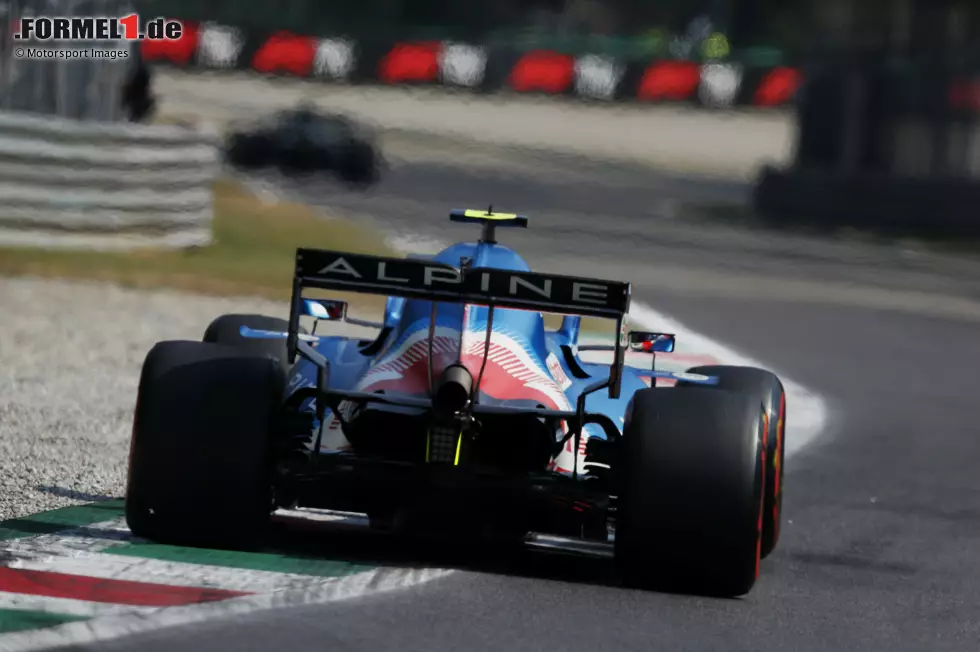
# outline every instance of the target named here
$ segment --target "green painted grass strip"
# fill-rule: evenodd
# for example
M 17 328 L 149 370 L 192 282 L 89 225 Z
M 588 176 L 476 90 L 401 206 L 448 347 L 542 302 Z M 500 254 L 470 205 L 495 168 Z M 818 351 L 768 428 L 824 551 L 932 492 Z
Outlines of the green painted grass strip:
M 245 570 L 266 571 L 324 577 L 342 577 L 375 569 L 378 566 L 364 565 L 332 560 L 271 552 L 247 552 L 204 549 L 165 545 L 146 542 L 137 542 L 126 545 L 107 547 L 102 553 L 151 559 L 169 562 L 217 566 Z
M 88 617 L 67 615 L 40 611 L 9 609 L 0 609 L 0 633 L 8 633 L 36 629 L 51 627 L 71 622 L 76 622 L 89 619 Z
M 62 508 L 7 520 L 0 522 L 0 541 L 5 541 L 46 534 L 50 534 L 69 529 L 120 518 L 124 513 L 124 501 L 119 499 Z

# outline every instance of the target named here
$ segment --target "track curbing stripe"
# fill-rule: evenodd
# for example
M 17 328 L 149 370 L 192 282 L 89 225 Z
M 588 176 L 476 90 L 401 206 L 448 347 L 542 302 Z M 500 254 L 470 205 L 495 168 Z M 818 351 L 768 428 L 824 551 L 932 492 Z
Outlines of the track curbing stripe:
M 249 594 L 251 592 L 235 591 L 208 587 L 184 586 L 103 577 L 28 568 L 13 565 L 0 568 L 0 591 L 30 595 L 68 599 L 77 598 L 85 601 L 127 605 L 165 607 L 224 600 Z M 46 563 L 46 567 L 56 564 Z
M 128 535 L 123 518 L 118 520 L 8 544 L 6 551 L 11 568 L 38 571 L 51 571 L 72 575 L 145 582 L 150 584 L 189 587 L 205 587 L 250 592 L 289 590 L 320 585 L 325 581 L 376 569 L 378 565 L 360 566 L 326 560 L 297 560 L 277 569 L 256 569 L 256 558 L 266 563 L 270 558 L 277 562 L 277 556 L 267 553 L 227 553 L 220 551 L 198 551 L 202 554 L 192 562 L 179 559 L 158 559 L 148 556 L 124 554 L 130 545 L 140 546 L 142 542 L 130 543 L 121 535 Z M 237 555 L 246 556 L 251 567 L 229 564 L 230 558 Z M 219 564 L 205 563 L 212 555 Z M 166 547 L 146 544 L 160 550 Z
M 0 591 L 0 610 L 45 612 L 57 615 L 74 616 L 88 618 L 131 613 L 138 613 L 149 614 L 158 611 L 164 607 L 140 607 L 136 606 L 94 602 L 71 598 L 60 598 L 13 593 L 9 593 Z
M 43 610 L 37 611 L 14 609 L 7 609 L 0 606 L 0 647 L 4 639 L 3 635 L 16 632 L 27 632 L 29 636 L 32 631 L 41 628 L 52 627 L 64 624 L 87 620 L 87 616 L 53 613 Z
M 315 577 L 340 577 L 370 570 L 378 566 L 366 565 L 323 559 L 301 555 L 288 555 L 266 552 L 246 552 L 203 549 L 164 545 L 146 542 L 133 542 L 123 546 L 114 546 L 106 548 L 102 552 L 107 554 L 176 563 L 213 566 L 246 570 L 285 573 Z
M 112 499 L 80 505 L 70 506 L 0 521 L 0 542 L 26 538 L 53 533 L 106 521 L 122 516 L 125 502 L 121 499 Z
M 0 652 L 28 652 L 72 644 L 77 645 L 176 626 L 203 622 L 217 618 L 263 610 L 312 604 L 322 604 L 353 599 L 372 594 L 388 592 L 403 589 L 442 578 L 452 572 L 442 569 L 380 569 L 346 577 L 311 590 L 303 589 L 253 595 L 219 602 L 162 609 L 150 618 L 143 614 L 130 613 L 85 621 L 69 623 L 45 629 L 22 632 L 0 636 Z

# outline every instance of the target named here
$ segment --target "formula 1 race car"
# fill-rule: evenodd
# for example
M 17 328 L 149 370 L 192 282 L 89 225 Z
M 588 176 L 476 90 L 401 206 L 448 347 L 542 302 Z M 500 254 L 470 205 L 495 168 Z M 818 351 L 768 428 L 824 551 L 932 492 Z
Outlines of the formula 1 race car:
M 259 541 L 274 509 L 304 507 L 367 514 L 372 527 L 444 538 L 482 536 L 524 544 L 541 535 L 613 556 L 623 579 L 631 586 L 711 595 L 742 596 L 755 585 L 761 560 L 777 545 L 780 521 L 785 403 L 783 385 L 772 372 L 750 367 L 702 366 L 680 373 L 655 369 L 656 353 L 674 351 L 675 334 L 627 331 L 631 284 L 533 272 L 516 252 L 494 241 L 497 227 L 527 227 L 526 216 L 467 210 L 451 212 L 451 220 L 483 224 L 480 241 L 456 244 L 429 259 L 378 257 L 312 249 L 297 249 L 289 320 L 255 315 L 224 315 L 211 322 L 202 341 L 161 341 L 150 350 L 143 365 L 133 427 L 126 504 L 127 521 L 134 535 L 162 542 L 191 546 L 246 547 Z M 346 302 L 307 296 L 308 289 L 388 295 L 383 322 L 373 323 L 348 317 Z M 582 316 L 614 320 L 617 332 L 610 345 L 578 345 Z M 377 336 L 365 339 L 317 333 L 316 326 L 333 322 L 377 328 Z M 586 348 L 609 351 L 610 366 L 584 362 L 578 354 Z M 652 355 L 649 368 L 625 366 L 627 349 Z M 542 313 L 564 314 L 560 329 L 547 331 Z M 311 331 L 300 326 L 302 316 L 314 317 Z M 659 377 L 675 381 L 674 386 L 656 386 Z
M 225 150 L 226 160 L 239 168 L 251 169 L 272 166 L 287 174 L 306 173 L 323 170 L 331 171 L 344 181 L 356 186 L 367 186 L 378 182 L 382 160 L 374 139 L 364 128 L 340 116 L 323 114 L 306 105 L 265 117 L 252 124 L 232 132 L 228 139 Z

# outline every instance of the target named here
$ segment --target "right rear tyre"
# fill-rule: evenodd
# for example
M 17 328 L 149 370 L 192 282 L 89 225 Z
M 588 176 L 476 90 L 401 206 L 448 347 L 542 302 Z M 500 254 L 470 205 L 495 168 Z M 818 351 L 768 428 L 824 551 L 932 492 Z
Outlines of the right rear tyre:
M 277 362 L 267 357 L 251 355 L 225 346 L 198 342 L 170 341 L 156 344 L 146 356 L 141 375 L 131 443 L 126 499 L 126 520 L 134 535 L 163 543 L 201 547 L 249 548 L 258 540 L 269 520 L 272 503 L 272 468 L 271 433 L 275 433 L 286 378 Z
M 686 372 L 719 377 L 718 385 L 706 385 L 679 381 L 675 387 L 699 391 L 713 391 L 717 389 L 737 391 L 756 396 L 768 414 L 769 429 L 767 434 L 765 502 L 763 508 L 763 537 L 761 555 L 763 559 L 773 552 L 779 540 L 782 517 L 782 487 L 784 474 L 786 406 L 785 388 L 779 378 L 771 371 L 750 367 L 719 365 L 710 365 L 691 368 Z
M 619 482 L 616 506 L 615 558 L 624 582 L 635 587 L 674 592 L 733 597 L 749 593 L 757 578 L 760 558 L 761 524 L 765 467 L 765 429 L 762 408 L 755 396 L 728 391 L 688 392 L 666 387 L 641 390 L 634 395 L 623 433 L 615 474 Z

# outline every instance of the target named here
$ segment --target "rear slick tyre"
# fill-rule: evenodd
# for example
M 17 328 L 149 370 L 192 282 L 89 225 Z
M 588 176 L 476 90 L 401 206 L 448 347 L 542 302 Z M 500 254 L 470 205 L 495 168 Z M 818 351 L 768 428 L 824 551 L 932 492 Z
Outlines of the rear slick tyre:
M 716 389 L 737 391 L 756 395 L 768 414 L 766 486 L 763 513 L 763 536 L 761 554 L 763 559 L 770 555 L 777 546 L 781 529 L 785 448 L 786 397 L 784 388 L 779 378 L 772 371 L 751 367 L 715 365 L 693 367 L 687 372 L 718 377 L 720 381 L 715 386 L 679 381 L 676 387 L 696 388 L 702 391 Z
M 641 390 L 634 395 L 620 442 L 616 470 L 617 479 L 615 557 L 619 571 L 627 586 L 679 593 L 732 597 L 747 594 L 755 584 L 759 571 L 763 493 L 765 481 L 766 417 L 754 396 L 729 391 L 691 392 L 666 387 Z
M 127 523 L 134 535 L 163 543 L 200 547 L 249 548 L 261 537 L 272 511 L 272 470 L 271 435 L 277 427 L 285 377 L 277 363 L 266 357 L 250 355 L 225 346 L 196 342 L 172 341 L 157 343 L 148 354 L 143 365 L 132 433 L 125 508 Z

